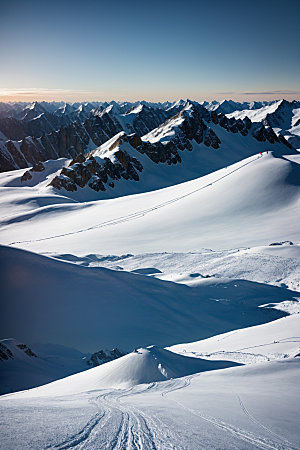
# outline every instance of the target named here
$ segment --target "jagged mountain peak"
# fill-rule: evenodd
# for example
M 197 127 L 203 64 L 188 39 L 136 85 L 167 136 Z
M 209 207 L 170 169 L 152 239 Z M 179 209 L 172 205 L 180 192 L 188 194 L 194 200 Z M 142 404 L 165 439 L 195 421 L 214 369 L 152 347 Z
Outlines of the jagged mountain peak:
M 27 110 L 37 110 L 37 109 L 45 111 L 44 110 L 44 109 L 41 103 L 37 101 L 30 103 L 26 105 L 24 109 Z
M 138 102 L 117 102 L 113 101 L 104 103 L 96 102 L 73 103 L 51 102 L 36 102 L 8 107 L 0 105 L 0 171 L 29 167 L 39 162 L 61 157 L 74 158 L 77 154 L 88 152 L 106 142 L 122 130 L 129 135 L 135 133 L 144 139 L 148 134 L 152 145 L 154 141 L 153 137 L 160 134 L 163 142 L 169 142 L 174 131 L 176 135 L 183 133 L 183 127 L 187 138 L 187 128 L 191 128 L 187 139 L 190 141 L 194 139 L 196 128 L 205 128 L 200 120 L 218 136 L 218 126 L 224 128 L 229 132 L 247 134 L 251 126 L 246 117 L 260 122 L 267 128 L 275 128 L 276 134 L 282 134 L 298 149 L 297 139 L 293 134 L 293 130 L 297 131 L 299 102 L 289 102 L 282 100 L 275 102 L 238 103 L 231 100 L 220 102 L 205 102 L 201 103 L 188 99 L 181 99 L 176 102 L 169 102 L 154 104 L 144 101 Z M 260 129 L 257 135 L 260 139 L 265 139 L 266 131 Z M 178 128 L 182 119 L 186 123 Z M 286 133 L 279 132 L 282 128 L 287 129 Z M 236 113 L 226 114 L 233 109 Z M 259 119 L 255 119 L 256 110 Z M 24 111 L 27 115 L 24 121 Z M 14 117 L 11 111 L 15 111 Z M 274 116 L 270 117 L 271 112 Z
M 188 103 L 188 100 L 186 99 L 181 99 L 171 103 L 171 104 L 167 109 L 167 111 L 173 111 L 177 109 L 182 108 Z
M 123 116 L 130 114 L 136 114 L 140 113 L 143 109 L 147 109 L 150 110 L 149 106 L 145 104 L 139 103 L 136 105 L 131 106 L 123 115 L 125 115 Z
M 40 115 L 45 113 L 46 111 L 44 107 L 38 102 L 34 102 L 32 103 L 31 103 L 24 108 L 24 113 L 21 118 L 21 120 L 28 121 L 33 119 Z

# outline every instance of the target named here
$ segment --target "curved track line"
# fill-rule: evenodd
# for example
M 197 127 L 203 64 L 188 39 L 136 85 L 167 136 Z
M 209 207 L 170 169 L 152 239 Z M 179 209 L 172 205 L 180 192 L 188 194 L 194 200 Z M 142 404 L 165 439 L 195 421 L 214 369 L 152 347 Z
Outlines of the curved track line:
M 267 431 L 281 441 L 281 442 L 289 445 L 291 449 L 299 449 L 299 446 L 293 444 L 283 437 L 282 437 L 260 422 L 250 413 L 244 404 L 241 398 L 238 394 L 236 394 L 237 398 L 242 409 L 246 416 L 253 422 L 259 426 Z
M 47 448 L 57 449 L 59 450 L 68 449 L 74 447 L 80 444 L 81 444 L 88 439 L 91 433 L 96 426 L 105 415 L 105 413 L 97 413 L 97 414 L 93 416 L 85 426 L 77 433 L 72 436 L 68 439 L 60 443 L 53 446 Z
M 278 438 L 276 443 L 271 441 L 272 440 L 267 440 L 262 437 L 258 437 L 252 433 L 226 423 L 216 418 L 207 416 L 199 412 L 187 407 L 181 403 L 174 399 L 170 399 L 175 403 L 191 414 L 196 416 L 209 423 L 233 435 L 235 438 L 240 439 L 257 447 L 265 450 L 270 449 L 274 450 L 285 449 L 288 447 L 278 446 Z M 163 397 L 174 391 L 184 388 L 190 384 L 190 376 L 188 382 L 181 386 L 165 391 L 161 394 Z M 299 447 L 292 446 L 288 449 L 296 449 Z M 266 429 L 269 433 L 272 430 Z M 258 425 L 262 425 L 258 423 Z
M 103 222 L 77 231 L 65 233 L 60 234 L 37 239 L 20 241 L 16 241 L 8 244 L 8 245 L 12 245 L 28 243 L 37 242 L 59 238 L 81 233 L 93 230 L 99 228 L 104 228 L 110 226 L 116 225 L 140 218 L 154 211 L 162 208 L 171 204 L 179 201 L 194 194 L 195 193 L 207 188 L 208 187 L 213 185 L 237 171 L 263 157 L 259 155 L 257 157 L 220 177 L 212 182 L 178 197 L 169 200 L 147 209 L 138 211 L 133 213 Z

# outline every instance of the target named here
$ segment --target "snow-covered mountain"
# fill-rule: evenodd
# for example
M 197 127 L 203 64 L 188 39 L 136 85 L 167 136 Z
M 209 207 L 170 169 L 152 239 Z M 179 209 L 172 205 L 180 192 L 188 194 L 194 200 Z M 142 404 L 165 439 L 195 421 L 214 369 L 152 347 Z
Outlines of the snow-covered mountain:
M 167 448 L 294 449 L 299 448 L 299 418 L 300 240 L 300 155 L 293 147 L 298 125 L 298 102 L 196 102 L 189 100 L 161 103 L 137 102 L 0 104 L 0 276 L 1 294 L 0 393 L 25 390 L 0 397 L 0 447 L 4 449 L 70 448 L 163 449 Z
M 85 188 L 80 197 L 88 199 L 90 195 L 88 191 L 92 190 L 100 193 L 96 198 L 103 198 L 102 192 L 107 192 L 107 196 L 117 196 L 156 189 L 204 175 L 229 165 L 246 157 L 269 149 L 274 151 L 287 153 L 289 146 L 283 137 L 278 138 L 271 128 L 251 123 L 248 119 L 242 120 L 227 119 L 223 114 L 210 113 L 201 106 L 193 103 L 188 103 L 180 112 L 141 138 L 136 134 L 128 134 L 120 132 L 101 146 L 85 155 L 81 154 L 77 156 L 53 178 L 50 184 L 57 189 L 72 192 Z M 32 172 L 28 171 L 21 176 L 25 186 L 33 182 Z M 102 120 L 108 113 L 98 116 Z M 296 152 L 290 149 L 291 154 Z
M 206 102 L 208 101 L 200 102 L 204 107 L 210 111 L 214 111 L 218 113 L 228 114 L 232 113 L 236 111 L 250 110 L 254 110 L 259 109 L 263 107 L 267 107 L 277 102 L 275 101 L 264 101 L 242 102 L 238 102 L 230 100 L 224 100 L 220 102 L 216 101 Z
M 29 167 L 37 162 L 62 157 L 73 158 L 80 153 L 86 153 L 107 141 L 119 132 L 123 131 L 128 134 L 135 133 L 140 137 L 161 126 L 165 121 L 178 114 L 192 104 L 204 120 L 210 123 L 210 114 L 213 121 L 217 121 L 216 114 L 227 114 L 237 110 L 240 114 L 250 108 L 250 112 L 270 107 L 274 109 L 274 103 L 270 102 L 270 106 L 266 106 L 267 102 L 260 103 L 256 102 L 239 104 L 231 101 L 217 102 L 199 104 L 190 100 L 182 100 L 172 103 L 168 102 L 155 104 L 143 101 L 134 103 L 126 102 L 118 103 L 113 101 L 108 103 L 77 103 L 71 104 L 59 103 L 36 102 L 29 104 L 0 104 L 0 171 Z M 232 133 L 241 132 L 242 125 L 239 120 L 236 124 L 232 119 L 228 124 L 224 118 L 218 122 Z M 280 120 L 290 120 L 292 124 L 285 135 L 291 139 L 290 143 L 294 143 L 293 137 L 297 132 L 297 112 L 292 120 L 283 116 Z M 269 138 L 272 134 L 269 122 L 266 122 Z
M 300 146 L 300 101 L 292 101 L 280 100 L 269 105 L 265 105 L 258 109 L 251 110 L 248 108 L 238 111 L 239 110 L 233 111 L 227 117 L 243 118 L 248 117 L 254 122 L 260 122 L 267 126 L 271 126 L 278 135 L 283 135 L 293 147 L 299 150 Z

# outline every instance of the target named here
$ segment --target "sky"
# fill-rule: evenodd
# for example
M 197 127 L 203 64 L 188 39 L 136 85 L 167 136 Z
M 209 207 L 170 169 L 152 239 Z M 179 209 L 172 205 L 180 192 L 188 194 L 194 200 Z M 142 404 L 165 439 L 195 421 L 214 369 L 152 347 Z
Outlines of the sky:
M 159 0 L 144 1 L 60 0 L 0 0 L 0 101 L 64 100 L 69 101 L 100 100 L 138 100 L 161 101 L 188 98 L 196 100 L 228 99 L 245 100 L 300 99 L 300 57 L 299 53 L 300 31 L 300 0 L 253 0 L 249 1 L 225 0 Z

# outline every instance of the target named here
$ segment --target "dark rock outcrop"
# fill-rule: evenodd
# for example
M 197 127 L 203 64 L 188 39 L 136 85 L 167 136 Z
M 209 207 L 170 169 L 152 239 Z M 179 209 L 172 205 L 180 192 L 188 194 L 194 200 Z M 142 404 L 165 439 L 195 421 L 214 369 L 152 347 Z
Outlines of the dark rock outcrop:
M 32 179 L 32 175 L 31 175 L 30 171 L 26 171 L 22 176 L 21 178 L 21 182 L 25 182 L 30 180 Z
M 90 367 L 96 367 L 100 365 L 119 358 L 126 355 L 123 353 L 116 348 L 110 351 L 106 351 L 101 350 L 92 354 L 90 358 L 87 361 L 87 365 Z
M 37 355 L 25 344 L 17 344 L 17 347 L 24 351 L 28 356 L 33 357 L 37 357 Z
M 73 159 L 70 165 L 83 164 L 88 149 L 99 146 L 123 131 L 123 136 L 118 137 L 124 140 L 124 132 L 131 133 L 126 138 L 131 146 L 139 152 L 146 155 L 155 163 L 177 164 L 181 162 L 180 152 L 186 149 L 192 151 L 194 142 L 217 150 L 221 143 L 218 133 L 218 127 L 222 127 L 229 133 L 245 135 L 250 133 L 260 142 L 280 143 L 292 148 L 283 135 L 275 133 L 272 127 L 281 122 L 292 107 L 299 107 L 298 103 L 282 101 L 274 115 L 267 116 L 263 123 L 253 124 L 248 117 L 241 119 L 228 118 L 223 112 L 209 111 L 199 103 L 188 100 L 179 102 L 168 108 L 161 106 L 151 106 L 145 102 L 139 105 L 130 103 L 118 104 L 114 102 L 94 108 L 92 104 L 67 105 L 62 103 L 54 105 L 45 102 L 16 106 L 0 104 L 0 165 L 0 172 L 20 168 L 26 168 L 50 159 L 64 158 Z M 91 172 L 105 184 L 104 170 L 108 177 L 115 176 L 138 180 L 138 172 L 142 170 L 137 161 L 129 161 L 127 157 L 120 153 L 117 158 L 120 165 L 118 169 L 107 162 L 100 176 L 96 173 L 99 169 L 91 166 Z M 142 142 L 141 137 L 154 129 L 162 129 L 179 116 L 184 119 L 173 137 L 167 141 L 155 143 Z M 103 189 L 98 180 L 94 179 L 91 184 Z M 223 103 L 223 107 L 233 107 L 232 102 Z M 56 185 L 64 184 L 65 180 L 59 180 Z M 115 140 L 112 145 L 116 147 L 120 144 Z
M 42 162 L 39 161 L 38 163 L 34 164 L 32 168 L 30 170 L 34 172 L 41 172 L 45 170 L 45 167 Z
M 108 187 L 114 187 L 112 180 L 118 180 L 122 179 L 139 181 L 139 177 L 138 172 L 143 171 L 143 166 L 135 157 L 131 156 L 124 150 L 119 149 L 113 153 L 117 162 L 113 162 L 108 158 L 104 158 L 99 163 L 91 153 L 85 156 L 81 154 L 72 161 L 69 166 L 62 169 L 60 175 L 54 178 L 50 184 L 57 189 L 65 188 L 68 191 L 75 191 L 78 187 L 83 188 L 88 184 L 89 187 L 97 192 L 106 190 L 105 184 L 108 183 Z M 114 149 L 124 141 L 128 142 L 132 137 L 124 134 L 120 137 L 111 145 L 111 149 Z
M 0 361 L 6 361 L 10 359 L 13 359 L 13 354 L 9 348 L 5 345 L 1 343 L 0 344 Z

